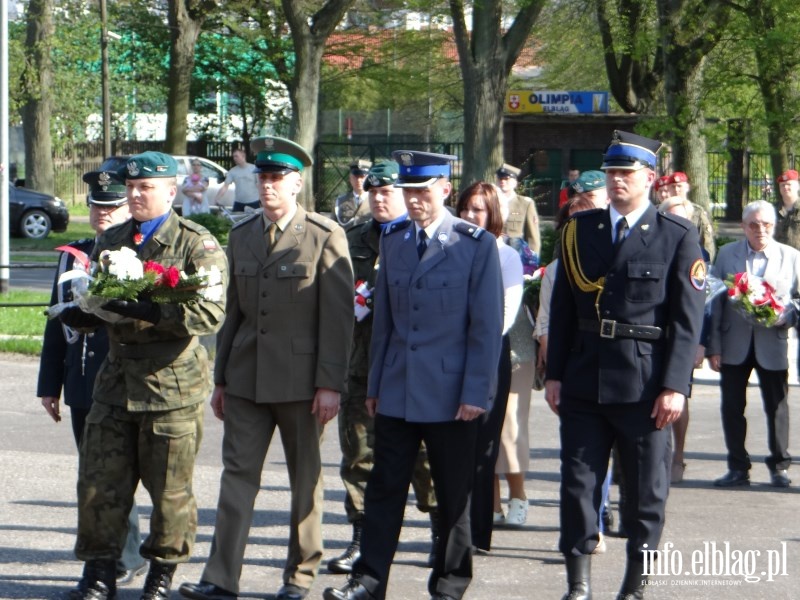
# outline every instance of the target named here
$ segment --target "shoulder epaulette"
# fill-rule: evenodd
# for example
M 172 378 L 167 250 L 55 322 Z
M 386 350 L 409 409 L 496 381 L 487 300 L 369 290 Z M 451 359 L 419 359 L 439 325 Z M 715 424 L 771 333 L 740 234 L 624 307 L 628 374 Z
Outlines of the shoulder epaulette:
M 458 232 L 467 236 L 473 239 L 478 240 L 486 233 L 485 229 L 469 223 L 461 221 L 462 222 L 458 222 L 454 225 L 454 229 Z
M 605 213 L 607 209 L 596 208 L 585 210 L 576 212 L 571 218 L 583 218 L 596 215 Z
M 189 219 L 181 219 L 180 222 L 183 227 L 197 233 L 206 233 L 209 231 L 205 227 L 196 222 Z
M 409 219 L 403 221 L 391 223 L 384 228 L 383 233 L 384 236 L 389 235 L 398 231 L 402 231 L 410 226 L 412 221 Z
M 340 226 L 336 222 L 318 213 L 309 211 L 306 214 L 307 219 L 311 222 L 319 226 L 328 231 L 332 231 Z
M 236 229 L 243 225 L 252 221 L 255 217 L 260 217 L 261 213 L 260 212 L 256 212 L 244 218 L 233 225 L 231 229 L 232 230 Z

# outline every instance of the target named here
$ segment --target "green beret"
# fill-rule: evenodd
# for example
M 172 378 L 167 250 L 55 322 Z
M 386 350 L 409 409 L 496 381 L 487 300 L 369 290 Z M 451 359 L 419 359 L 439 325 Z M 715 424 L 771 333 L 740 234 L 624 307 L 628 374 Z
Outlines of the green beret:
M 178 165 L 175 159 L 170 155 L 159 152 L 152 151 L 148 151 L 143 153 L 129 157 L 119 171 L 119 175 L 125 179 L 140 179 L 177 177 Z
M 606 187 L 606 179 L 604 171 L 594 170 L 582 172 L 576 181 L 572 185 L 573 190 L 577 193 L 589 192 Z
M 372 166 L 369 170 L 365 181 L 363 187 L 365 191 L 375 187 L 393 186 L 398 179 L 399 171 L 399 165 L 394 161 L 380 162 Z

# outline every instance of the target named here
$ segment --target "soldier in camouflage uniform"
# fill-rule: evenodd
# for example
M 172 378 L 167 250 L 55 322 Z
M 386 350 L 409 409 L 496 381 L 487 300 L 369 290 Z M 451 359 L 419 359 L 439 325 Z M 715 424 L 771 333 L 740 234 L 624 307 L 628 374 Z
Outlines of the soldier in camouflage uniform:
M 798 170 L 788 170 L 776 179 L 783 204 L 777 209 L 777 220 L 775 225 L 774 240 L 800 250 L 800 212 L 797 208 L 797 203 L 800 196 L 800 181 L 798 181 Z
M 139 552 L 150 564 L 141 600 L 167 600 L 176 564 L 190 560 L 197 523 L 196 503 L 192 491 L 193 468 L 202 433 L 203 403 L 212 389 L 206 352 L 197 336 L 213 334 L 224 320 L 224 286 L 227 282 L 227 259 L 215 238 L 201 226 L 176 216 L 171 207 L 177 192 L 177 165 L 173 157 L 152 151 L 129 158 L 121 171 L 133 219 L 106 232 L 96 243 L 92 258 L 96 261 L 102 251 L 129 247 L 137 250 L 140 259 L 175 267 L 189 274 L 217 267 L 223 276 L 217 297 L 207 296 L 187 304 L 111 301 L 102 307 L 125 318 L 114 323 L 104 323 L 109 337 L 109 353 L 98 374 L 80 452 L 78 491 L 79 517 L 76 556 L 86 562 L 82 580 L 69 597 L 73 599 L 107 600 L 115 597 L 115 562 L 119 557 L 126 537 L 127 519 L 139 480 L 149 492 L 153 506 L 149 533 Z M 74 308 L 65 310 L 60 317 L 67 326 L 84 329 L 101 325 L 98 318 Z
M 715 239 L 713 225 L 705 209 L 700 205 L 690 201 L 694 210 L 691 220 L 698 232 L 700 239 L 700 245 L 708 256 L 704 256 L 707 262 L 712 263 L 715 257 L 716 251 Z M 688 177 L 684 172 L 674 172 L 670 177 L 669 183 L 667 187 L 669 191 L 669 197 L 679 197 L 687 201 L 690 188 Z
M 797 170 L 792 169 L 786 171 L 776 179 L 783 204 L 778 208 L 774 234 L 774 240 L 800 250 L 800 210 L 798 210 L 798 199 L 800 199 L 800 177 Z M 800 349 L 797 360 L 798 368 L 800 373 Z M 800 336 L 800 323 L 797 330 Z
M 360 542 L 364 509 L 364 496 L 368 478 L 373 466 L 374 428 L 374 417 L 369 416 L 366 407 L 367 378 L 369 367 L 369 351 L 372 329 L 372 293 L 378 273 L 380 235 L 384 229 L 408 220 L 401 189 L 393 187 L 400 169 L 394 160 L 375 164 L 369 171 L 364 186 L 368 194 L 372 219 L 350 229 L 347 234 L 356 285 L 354 339 L 349 366 L 348 391 L 342 397 L 339 419 L 339 436 L 342 458 L 340 473 L 346 489 L 345 506 L 348 520 L 353 526 L 353 540 L 342 555 L 327 562 L 329 571 L 336 573 L 351 573 L 353 564 L 360 555 Z M 418 456 L 412 481 L 419 509 L 430 514 L 434 538 L 437 533 L 438 520 L 437 505 L 424 444 Z

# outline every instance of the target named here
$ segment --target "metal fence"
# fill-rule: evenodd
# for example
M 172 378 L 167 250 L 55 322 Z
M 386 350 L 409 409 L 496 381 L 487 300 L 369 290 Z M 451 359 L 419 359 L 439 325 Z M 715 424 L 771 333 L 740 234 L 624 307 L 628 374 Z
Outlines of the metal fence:
M 418 135 L 397 135 L 388 139 L 382 135 L 379 140 L 356 143 L 320 142 L 315 149 L 314 182 L 314 194 L 316 210 L 329 211 L 335 198 L 349 189 L 349 164 L 358 159 L 367 159 L 373 162 L 389 159 L 393 149 L 404 148 L 458 155 L 453 171 L 454 190 L 460 187 L 463 143 L 436 142 L 420 143 Z M 81 178 L 84 173 L 98 168 L 104 160 L 101 142 L 88 142 L 69 146 L 54 155 L 56 194 L 69 204 L 82 203 L 88 190 Z M 776 200 L 775 175 L 772 171 L 770 156 L 765 153 L 746 153 L 747 201 L 758 199 Z M 708 152 L 708 184 L 712 216 L 718 220 L 726 217 L 726 194 L 728 186 L 728 155 L 723 152 Z M 541 216 L 552 216 L 557 208 L 558 196 L 562 181 L 551 177 L 531 178 L 522 181 L 522 193 L 534 199 Z M 202 141 L 188 142 L 187 155 L 207 158 L 227 168 L 233 167 L 231 155 L 239 143 Z M 163 150 L 164 142 L 115 140 L 112 145 L 112 155 L 134 154 L 148 150 Z M 796 155 L 789 155 L 790 169 L 797 166 Z

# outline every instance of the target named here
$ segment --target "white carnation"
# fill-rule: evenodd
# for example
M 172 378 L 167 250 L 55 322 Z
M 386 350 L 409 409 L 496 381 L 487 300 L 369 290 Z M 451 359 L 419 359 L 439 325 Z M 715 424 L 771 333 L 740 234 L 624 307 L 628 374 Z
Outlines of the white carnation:
M 122 280 L 132 280 L 141 279 L 144 274 L 143 264 L 138 258 L 135 251 L 127 247 L 123 247 L 115 251 L 103 251 L 101 254 L 101 262 L 106 266 L 105 268 L 110 275 L 113 275 Z

